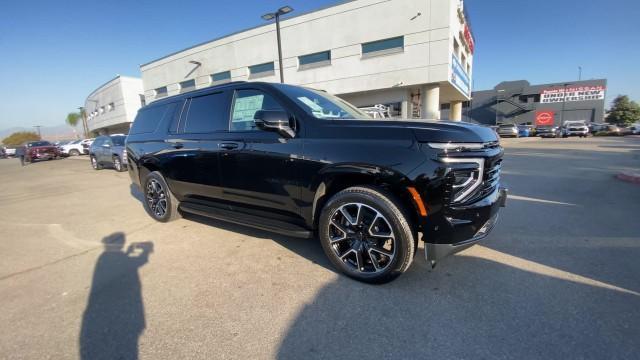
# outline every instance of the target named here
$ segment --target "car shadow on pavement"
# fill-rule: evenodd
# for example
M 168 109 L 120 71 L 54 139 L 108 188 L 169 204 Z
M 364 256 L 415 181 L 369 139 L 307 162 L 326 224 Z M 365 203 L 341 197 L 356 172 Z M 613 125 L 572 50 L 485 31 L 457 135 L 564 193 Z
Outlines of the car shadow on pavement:
M 132 243 L 124 251 L 124 245 L 126 241 L 124 233 L 116 232 L 102 239 L 104 250 L 96 262 L 88 301 L 83 316 L 79 339 L 80 359 L 138 359 L 138 340 L 145 328 L 145 315 L 138 269 L 147 263 L 150 255 L 153 251 L 153 242 Z
M 417 259 L 407 273 L 391 283 L 380 286 L 362 284 L 342 276 L 320 289 L 311 301 L 302 308 L 290 325 L 279 346 L 276 358 L 282 359 L 321 359 L 371 357 L 398 359 L 444 359 L 507 358 L 511 359 L 574 358 L 634 358 L 640 349 L 637 339 L 640 328 L 640 297 L 635 294 L 588 285 L 565 279 L 544 275 L 489 259 L 475 257 L 470 252 L 465 255 L 453 256 L 431 271 L 424 260 Z
M 281 246 L 305 258 L 313 263 L 331 271 L 335 273 L 335 270 L 325 255 L 319 241 L 316 237 L 306 239 L 304 238 L 297 238 L 273 233 L 257 229 L 247 226 L 239 225 L 209 218 L 193 214 L 181 213 L 185 219 L 221 229 L 227 231 L 238 233 L 250 237 L 272 240 Z

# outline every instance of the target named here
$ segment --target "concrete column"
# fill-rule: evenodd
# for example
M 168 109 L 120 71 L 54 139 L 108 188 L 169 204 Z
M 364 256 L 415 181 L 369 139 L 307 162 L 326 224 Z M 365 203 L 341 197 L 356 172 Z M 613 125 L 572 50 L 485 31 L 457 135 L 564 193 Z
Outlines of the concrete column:
M 462 119 L 462 101 L 452 101 L 450 104 L 450 120 L 455 121 L 461 121 Z
M 421 88 L 421 118 L 426 119 L 440 119 L 440 115 L 439 106 L 440 101 L 439 97 L 440 89 L 439 85 L 429 85 Z
M 401 118 L 404 119 L 408 119 L 411 117 L 410 102 L 410 101 L 406 99 L 401 102 Z

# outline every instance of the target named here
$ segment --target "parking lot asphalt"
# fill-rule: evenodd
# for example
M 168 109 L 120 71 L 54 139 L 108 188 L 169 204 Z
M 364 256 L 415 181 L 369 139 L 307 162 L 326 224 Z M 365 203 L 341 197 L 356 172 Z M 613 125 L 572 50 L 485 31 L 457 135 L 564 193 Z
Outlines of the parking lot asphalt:
M 408 272 L 390 284 L 375 286 L 358 283 L 334 272 L 316 240 L 300 240 L 198 218 L 183 219 L 167 224 L 154 223 L 145 213 L 126 173 L 92 170 L 86 157 L 43 162 L 21 167 L 16 159 L 0 160 L 0 324 L 0 358 L 33 359 L 131 359 L 171 359 L 432 358 L 437 359 L 528 358 L 638 359 L 640 344 L 640 186 L 615 179 L 617 172 L 640 169 L 640 137 L 615 138 L 506 140 L 503 179 L 511 194 L 496 229 L 480 244 L 445 260 L 432 269 L 424 260 L 422 248 Z

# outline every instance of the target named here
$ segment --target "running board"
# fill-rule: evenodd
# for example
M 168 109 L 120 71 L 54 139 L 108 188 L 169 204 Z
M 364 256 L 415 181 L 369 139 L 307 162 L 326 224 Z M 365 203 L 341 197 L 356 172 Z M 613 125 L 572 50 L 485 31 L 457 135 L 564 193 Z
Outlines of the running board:
M 185 212 L 227 222 L 250 227 L 287 236 L 302 238 L 313 238 L 313 232 L 300 226 L 279 220 L 271 219 L 266 219 L 262 217 L 231 210 L 208 206 L 200 204 L 189 203 L 181 202 L 180 209 Z

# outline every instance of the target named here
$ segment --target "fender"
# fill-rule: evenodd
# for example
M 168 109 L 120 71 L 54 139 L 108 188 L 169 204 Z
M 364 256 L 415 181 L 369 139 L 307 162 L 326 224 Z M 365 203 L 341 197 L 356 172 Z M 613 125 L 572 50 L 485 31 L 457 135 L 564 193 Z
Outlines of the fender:
M 405 188 L 412 182 L 403 174 L 393 169 L 369 164 L 357 163 L 341 163 L 329 165 L 320 170 L 317 175 L 312 181 L 308 190 L 313 194 L 312 205 L 308 210 L 304 210 L 302 215 L 308 226 L 315 228 L 320 211 L 329 196 L 345 188 L 356 185 L 379 185 L 383 184 L 395 189 Z

